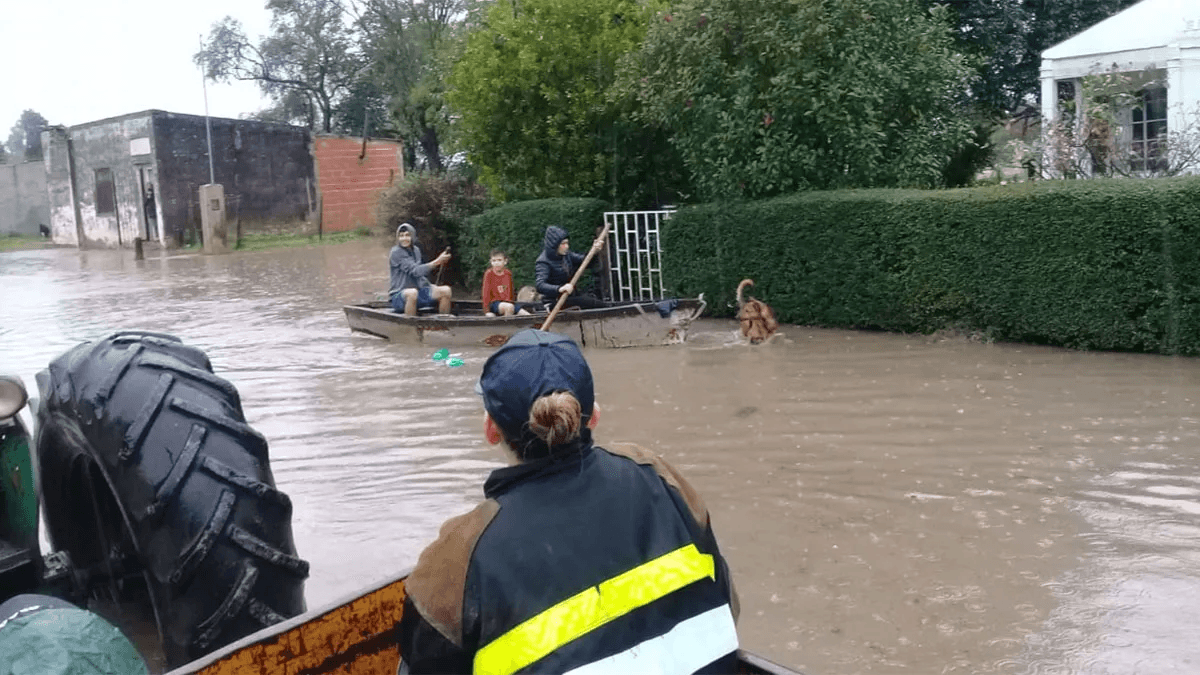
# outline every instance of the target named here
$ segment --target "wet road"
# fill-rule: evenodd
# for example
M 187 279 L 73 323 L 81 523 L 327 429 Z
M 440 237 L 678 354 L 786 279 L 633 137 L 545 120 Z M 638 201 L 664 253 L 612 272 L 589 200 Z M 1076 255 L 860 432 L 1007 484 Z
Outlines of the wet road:
M 760 349 L 732 345 L 733 322 L 705 321 L 691 345 L 675 348 L 589 351 L 603 413 L 597 440 L 636 442 L 651 447 L 679 466 L 705 496 L 742 599 L 741 636 L 744 647 L 808 673 L 1200 673 L 1194 639 L 1200 613 L 1200 361 L 785 326 L 785 339 Z M 481 481 L 500 460 L 481 439 L 481 405 L 471 389 L 489 349 L 463 349 L 464 367 L 452 369 L 430 359 L 432 349 L 405 347 L 348 332 L 340 307 L 384 287 L 386 248 L 375 241 L 341 245 L 207 257 L 196 255 L 132 259 L 132 251 L 41 250 L 0 254 L 0 371 L 19 374 L 33 390 L 35 373 L 66 348 L 126 327 L 170 332 L 207 351 L 218 373 L 239 387 L 248 421 L 268 438 L 276 483 L 293 498 L 296 548 L 312 565 L 306 593 L 313 609 L 411 565 L 444 519 L 468 509 L 481 497 Z

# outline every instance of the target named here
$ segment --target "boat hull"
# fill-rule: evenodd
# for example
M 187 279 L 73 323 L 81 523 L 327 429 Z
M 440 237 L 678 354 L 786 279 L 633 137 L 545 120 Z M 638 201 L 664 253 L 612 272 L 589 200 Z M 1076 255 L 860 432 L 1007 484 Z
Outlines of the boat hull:
M 362 593 L 264 629 L 207 656 L 172 671 L 168 675 L 241 675 L 248 672 L 263 675 L 395 675 L 401 657 L 397 642 L 398 628 L 404 608 L 406 572 L 397 577 L 378 584 Z M 742 649 L 738 654 L 739 673 L 763 675 L 802 675 Z
M 487 317 L 479 302 L 455 302 L 454 316 L 421 315 L 413 317 L 394 312 L 386 302 L 374 302 L 343 307 L 350 330 L 380 337 L 396 342 L 440 346 L 500 346 L 512 335 L 527 328 L 540 328 L 546 317 L 545 313 L 506 317 Z M 551 326 L 552 331 L 568 335 L 584 346 L 615 348 L 670 345 L 686 342 L 689 326 L 704 312 L 705 304 L 703 298 L 678 300 L 664 313 L 655 302 L 636 303 L 609 308 L 583 310 L 571 309 L 560 312 Z

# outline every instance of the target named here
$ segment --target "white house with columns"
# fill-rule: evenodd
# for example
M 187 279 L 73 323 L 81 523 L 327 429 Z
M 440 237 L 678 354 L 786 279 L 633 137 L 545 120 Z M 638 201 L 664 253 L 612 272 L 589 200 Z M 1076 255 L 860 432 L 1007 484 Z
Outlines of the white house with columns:
M 1144 0 L 1041 53 L 1041 100 L 1044 134 L 1060 119 L 1060 82 L 1073 82 L 1076 110 L 1084 110 L 1079 77 L 1114 72 L 1133 74 L 1146 85 L 1135 93 L 1139 102 L 1118 114 L 1120 138 L 1136 168 L 1153 168 L 1155 149 L 1166 135 L 1193 132 L 1200 139 L 1200 0 Z M 1188 173 L 1200 173 L 1200 163 L 1189 165 Z

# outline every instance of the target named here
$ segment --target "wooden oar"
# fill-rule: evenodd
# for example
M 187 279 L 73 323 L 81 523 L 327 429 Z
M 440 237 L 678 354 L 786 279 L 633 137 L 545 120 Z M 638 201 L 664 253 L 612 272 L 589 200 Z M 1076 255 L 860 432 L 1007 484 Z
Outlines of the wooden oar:
M 444 264 L 438 266 L 437 276 L 434 285 L 440 285 L 442 272 L 446 265 Z M 450 251 L 449 245 L 443 252 L 444 253 Z
M 578 269 L 569 283 L 574 288 L 597 251 L 596 242 L 603 242 L 610 228 L 610 223 L 605 223 L 604 227 L 580 265 Z M 553 321 L 565 302 L 569 294 L 565 293 L 560 293 L 557 303 L 539 329 L 544 331 L 548 330 Z

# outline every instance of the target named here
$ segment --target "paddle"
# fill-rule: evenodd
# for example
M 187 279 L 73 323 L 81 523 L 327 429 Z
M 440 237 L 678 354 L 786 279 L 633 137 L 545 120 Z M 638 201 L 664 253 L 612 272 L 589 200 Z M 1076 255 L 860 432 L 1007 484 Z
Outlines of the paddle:
M 444 264 L 438 266 L 438 269 L 436 279 L 433 285 L 440 285 L 443 269 L 447 266 Z M 450 250 L 449 246 L 442 252 L 447 254 Z
M 603 243 L 604 240 L 609 230 L 610 224 L 605 222 L 604 227 L 580 265 L 578 269 L 569 283 L 574 288 L 597 251 L 596 243 Z M 549 327 L 564 304 L 569 294 L 564 293 L 560 293 L 559 298 L 555 306 L 541 326 L 540 330 L 546 331 Z

